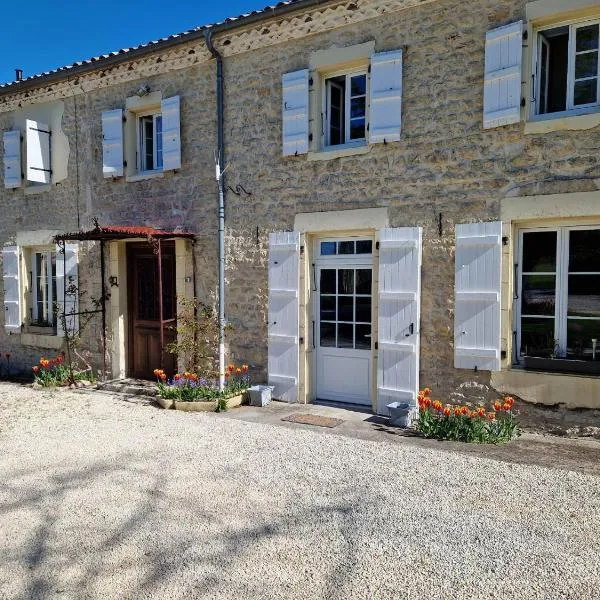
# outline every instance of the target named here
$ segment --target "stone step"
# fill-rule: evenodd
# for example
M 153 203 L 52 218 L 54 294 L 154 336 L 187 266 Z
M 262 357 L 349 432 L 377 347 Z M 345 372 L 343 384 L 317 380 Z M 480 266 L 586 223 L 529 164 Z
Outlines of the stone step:
M 136 395 L 153 397 L 157 396 L 156 383 L 143 380 L 125 379 L 123 380 L 112 380 L 98 383 L 96 389 L 103 391 L 129 395 Z

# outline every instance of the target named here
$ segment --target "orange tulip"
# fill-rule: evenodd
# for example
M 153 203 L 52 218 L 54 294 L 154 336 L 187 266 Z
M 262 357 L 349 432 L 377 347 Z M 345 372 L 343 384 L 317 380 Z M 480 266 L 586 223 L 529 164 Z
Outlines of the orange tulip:
M 160 379 L 164 382 L 167 378 L 166 374 L 163 371 L 160 375 Z
M 489 412 L 487 416 L 489 420 L 490 421 L 494 421 L 496 417 L 496 414 L 493 412 Z
M 455 416 L 460 417 L 462 413 L 462 409 L 460 407 L 456 407 L 454 410 L 454 412 Z
M 428 396 L 430 396 L 431 392 L 430 388 L 426 387 L 423 391 L 423 395 L 427 397 Z
M 250 367 L 246 364 L 242 365 L 242 370 L 244 373 L 248 372 L 249 368 Z
M 471 419 L 473 419 L 477 418 L 478 414 L 476 411 L 471 411 L 469 415 Z
M 496 411 L 500 411 L 502 410 L 502 406 L 500 402 L 499 401 L 495 401 L 494 404 L 494 408 Z
M 515 402 L 513 397 L 508 396 L 508 397 L 505 398 L 505 403 L 509 404 L 511 408 L 514 404 L 514 402 Z
M 181 379 L 181 375 L 178 373 L 174 375 L 174 379 L 175 381 L 179 381 Z
M 228 369 L 231 373 L 232 372 L 235 370 L 235 365 L 231 364 L 228 365 Z
M 239 375 L 243 372 L 242 371 L 241 368 L 237 368 L 236 370 L 236 374 Z
M 468 407 L 467 406 L 463 406 L 461 409 L 461 411 L 463 415 L 467 415 L 469 411 Z
M 449 417 L 451 415 L 451 411 L 450 407 L 445 407 L 443 410 L 443 412 L 444 416 Z
M 34 373 L 38 373 L 39 372 L 39 368 L 36 364 L 36 366 L 33 366 L 32 369 Z
M 505 402 L 502 407 L 504 411 L 509 412 L 511 410 L 511 406 L 510 403 L 506 402 Z
M 231 374 L 228 370 L 226 373 L 225 371 L 225 377 L 228 378 L 232 375 Z
M 424 398 L 424 403 L 425 407 L 429 408 L 431 406 L 432 402 L 430 398 L 429 397 L 425 397 L 427 398 Z
M 478 415 L 478 416 L 483 417 L 485 416 L 486 412 L 484 407 L 479 407 L 477 411 Z

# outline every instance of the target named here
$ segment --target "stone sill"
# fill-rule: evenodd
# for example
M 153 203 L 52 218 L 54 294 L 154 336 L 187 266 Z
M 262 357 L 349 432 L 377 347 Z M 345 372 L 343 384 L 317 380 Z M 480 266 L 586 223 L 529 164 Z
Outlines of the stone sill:
M 21 333 L 21 344 L 25 346 L 31 346 L 41 348 L 60 350 L 63 346 L 63 337 L 61 336 L 44 334 L 28 333 Z
M 338 147 L 327 148 L 319 151 L 308 152 L 308 161 L 318 161 L 329 160 L 349 156 L 366 154 L 370 152 L 371 148 L 368 144 L 364 143 L 358 145 L 346 145 Z
M 538 119 L 526 122 L 524 130 L 524 134 L 540 134 L 558 131 L 575 131 L 591 129 L 600 125 L 600 112 L 593 112 L 595 113 L 563 115 L 559 116 Z
M 126 182 L 136 182 L 150 179 L 159 178 L 164 178 L 164 171 L 157 171 L 155 172 L 151 172 L 141 173 L 134 175 L 126 177 Z
M 38 186 L 31 186 L 26 185 L 24 189 L 25 195 L 34 195 L 43 193 L 52 190 L 52 184 L 45 184 Z

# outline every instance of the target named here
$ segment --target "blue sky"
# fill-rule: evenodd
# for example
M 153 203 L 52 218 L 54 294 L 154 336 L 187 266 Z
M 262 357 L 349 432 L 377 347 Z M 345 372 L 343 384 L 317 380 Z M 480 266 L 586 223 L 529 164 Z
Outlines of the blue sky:
M 240 0 L 206 1 L 178 0 L 169 2 L 154 0 L 104 0 L 100 3 L 89 0 L 22 0 L 15 2 L 2 2 L 2 20 L 5 25 L 0 40 L 0 82 L 13 81 L 15 68 L 23 68 L 25 76 L 45 71 L 114 50 L 135 45 L 246 12 L 277 2 L 272 0 Z

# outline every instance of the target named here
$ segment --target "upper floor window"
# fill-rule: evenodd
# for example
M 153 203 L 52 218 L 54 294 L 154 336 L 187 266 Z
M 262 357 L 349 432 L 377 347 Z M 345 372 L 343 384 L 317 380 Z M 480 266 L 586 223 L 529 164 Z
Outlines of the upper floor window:
M 594 22 L 588 21 L 539 30 L 537 34 L 536 73 L 536 110 L 539 115 L 580 110 L 599 106 L 599 55 L 600 25 L 598 21 Z
M 160 171 L 163 167 L 162 118 L 160 113 L 138 116 L 138 146 L 137 150 L 138 162 L 138 168 L 139 172 Z
M 366 138 L 367 114 L 367 73 L 352 73 L 326 78 L 325 83 L 324 113 L 325 127 L 325 146 L 334 146 L 356 142 L 364 142 Z

